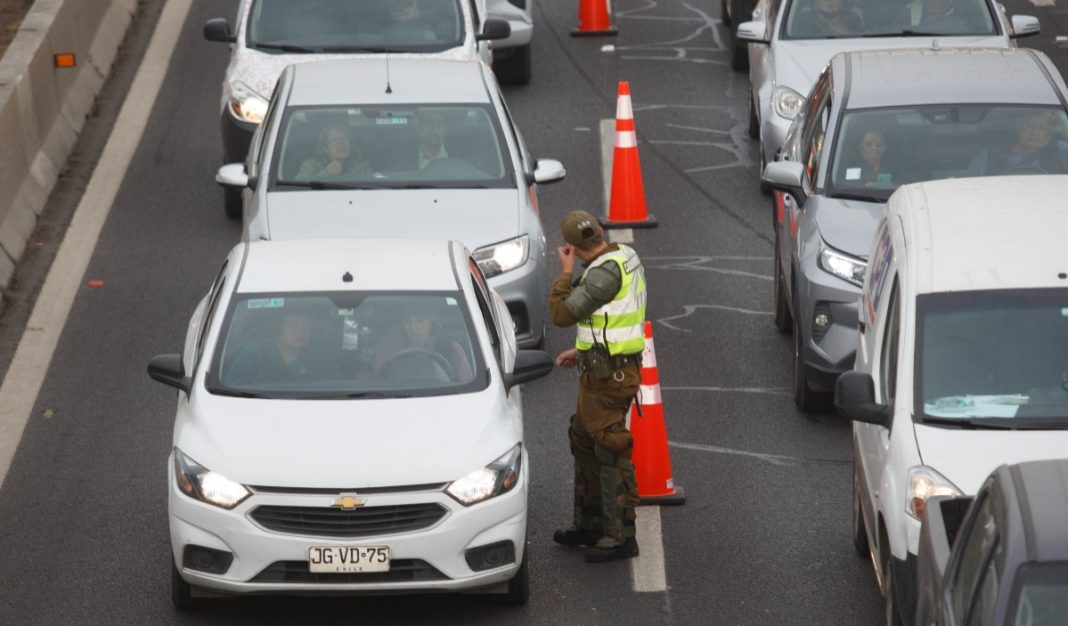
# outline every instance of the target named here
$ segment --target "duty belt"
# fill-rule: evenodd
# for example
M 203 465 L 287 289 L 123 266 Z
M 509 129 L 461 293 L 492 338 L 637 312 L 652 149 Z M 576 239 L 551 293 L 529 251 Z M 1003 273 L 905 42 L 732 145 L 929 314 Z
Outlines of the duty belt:
M 641 353 L 633 353 L 635 354 L 615 355 L 609 357 L 608 361 L 613 369 L 621 369 L 632 365 L 640 367 L 641 363 Z M 584 370 L 588 368 L 585 353 L 580 352 L 580 365 Z

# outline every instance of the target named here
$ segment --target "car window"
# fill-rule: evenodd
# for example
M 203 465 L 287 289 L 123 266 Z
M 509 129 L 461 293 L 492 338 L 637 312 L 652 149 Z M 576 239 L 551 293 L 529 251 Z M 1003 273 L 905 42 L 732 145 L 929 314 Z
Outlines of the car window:
M 247 46 L 267 53 L 326 52 L 438 52 L 461 45 L 464 37 L 463 16 L 458 0 L 370 0 L 354 2 L 350 0 L 257 0 L 250 10 L 247 31 Z
M 469 267 L 477 303 L 494 351 L 495 357 L 500 360 L 501 339 L 493 306 L 490 299 L 489 288 L 482 273 L 474 259 L 469 259 Z
M 804 175 L 809 189 L 814 189 L 817 185 L 819 174 L 819 164 L 823 149 L 830 114 L 829 79 L 818 84 L 819 90 L 814 89 L 811 95 L 812 101 L 812 111 L 806 114 L 805 125 L 802 129 L 802 141 L 800 157 L 804 166 Z
M 204 347 L 207 335 L 215 314 L 221 294 L 226 283 L 226 275 L 228 262 L 224 262 L 217 276 L 209 293 L 209 300 L 200 323 L 199 333 L 196 343 L 195 358 L 194 369 L 199 364 Z
M 986 0 L 913 0 L 909 1 L 875 0 L 794 0 L 790 5 L 783 25 L 781 37 L 785 39 L 822 39 L 891 36 L 940 36 L 997 35 L 996 21 Z
M 1041 562 L 1025 564 L 1019 568 L 1014 589 L 1015 597 L 1009 615 L 1014 616 L 1011 624 L 1018 626 L 1063 626 L 1064 616 L 1068 614 L 1068 562 Z
M 511 175 L 511 164 L 495 111 L 490 105 L 392 105 L 337 108 L 333 107 L 290 107 L 281 126 L 272 167 L 272 190 L 321 188 L 514 188 L 515 182 Z
M 887 323 L 880 352 L 880 388 L 884 403 L 893 404 L 896 397 L 896 382 L 899 344 L 900 324 L 900 314 L 898 285 L 895 279 L 889 295 L 887 314 Z
M 981 577 L 972 605 L 969 610 L 967 625 L 972 626 L 994 626 L 994 615 L 999 591 L 1001 575 L 998 556 L 1003 546 L 999 543 L 995 545 L 993 558 L 989 558 L 985 569 Z
M 947 178 L 1015 174 L 1068 174 L 1068 114 L 1060 107 L 989 105 L 928 105 L 924 106 L 846 111 L 838 130 L 831 170 L 830 195 L 870 197 L 873 201 L 884 201 L 900 184 Z
M 950 581 L 950 592 L 951 608 L 959 620 L 964 620 L 971 605 L 974 593 L 978 590 L 979 577 L 986 569 L 987 561 L 998 538 L 998 530 L 996 525 L 991 496 L 984 492 L 971 526 L 966 530 L 966 534 L 956 539 L 963 542 L 955 563 L 955 572 Z
M 519 151 L 522 166 L 525 172 L 532 172 L 534 167 L 534 162 L 528 151 L 527 147 L 518 128 L 514 122 L 504 97 L 498 90 L 501 106 L 504 113 L 507 126 Z
M 473 337 L 473 327 L 460 292 L 339 292 L 335 293 L 271 293 L 235 294 L 220 333 L 208 389 L 214 393 L 260 397 L 305 399 L 453 394 L 484 388 L 483 361 Z

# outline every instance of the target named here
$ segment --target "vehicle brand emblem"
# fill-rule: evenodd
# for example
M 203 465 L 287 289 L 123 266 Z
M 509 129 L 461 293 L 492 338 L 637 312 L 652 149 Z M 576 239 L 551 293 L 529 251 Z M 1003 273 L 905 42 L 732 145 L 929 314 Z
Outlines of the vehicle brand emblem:
M 344 494 L 333 500 L 330 507 L 336 507 L 346 511 L 353 510 L 364 505 L 365 504 L 365 500 L 361 498 L 346 494 Z

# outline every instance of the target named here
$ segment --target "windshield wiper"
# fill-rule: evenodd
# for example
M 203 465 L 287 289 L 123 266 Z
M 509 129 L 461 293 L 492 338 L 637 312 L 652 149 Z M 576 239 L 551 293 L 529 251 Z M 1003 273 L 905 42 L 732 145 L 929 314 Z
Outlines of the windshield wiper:
M 347 394 L 343 397 L 350 399 L 359 399 L 372 398 L 376 399 L 385 398 L 408 398 L 413 397 L 409 394 L 391 392 L 371 391 L 364 391 Z
M 225 396 L 245 398 L 263 398 L 267 397 L 257 393 L 248 391 L 215 387 L 209 387 L 208 390 L 212 394 Z
M 362 185 L 351 183 L 332 182 L 322 181 L 303 181 L 275 180 L 275 186 L 286 186 L 306 188 L 317 190 L 356 190 L 377 189 L 377 186 Z
M 405 50 L 392 47 L 391 48 L 367 46 L 350 46 L 336 45 L 334 46 L 324 46 L 319 49 L 323 52 L 332 53 L 375 53 L 398 52 L 405 52 Z
M 255 49 L 277 50 L 286 52 L 301 53 L 320 53 L 323 48 L 284 44 L 261 43 L 257 42 L 252 45 Z
M 957 36 L 961 34 L 954 34 L 933 32 L 929 32 L 906 29 L 901 31 L 881 33 L 867 33 L 860 36 L 863 38 L 880 38 L 903 37 L 914 37 L 919 36 L 930 37 Z
M 835 192 L 828 196 L 831 198 L 849 200 L 854 200 L 868 202 L 876 202 L 883 203 L 887 201 L 880 197 L 868 194 Z
M 1004 421 L 990 421 L 997 418 L 982 418 L 978 419 L 958 418 L 944 418 L 925 416 L 923 418 L 923 424 L 932 424 L 954 426 L 967 430 L 1014 430 L 1018 426 L 1006 424 Z

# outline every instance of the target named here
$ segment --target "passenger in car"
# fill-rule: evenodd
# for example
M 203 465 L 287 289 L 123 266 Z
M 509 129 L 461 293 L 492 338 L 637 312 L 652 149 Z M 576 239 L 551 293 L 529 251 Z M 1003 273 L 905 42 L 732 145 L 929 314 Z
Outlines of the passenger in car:
M 375 346 L 378 373 L 391 377 L 402 377 L 413 365 L 426 366 L 435 361 L 452 382 L 469 383 L 475 375 L 466 351 L 460 341 L 449 337 L 433 314 L 422 308 L 407 311 L 400 316 L 400 323 L 389 328 Z
M 312 337 L 312 326 L 310 316 L 304 311 L 297 310 L 284 313 L 281 318 L 272 324 L 274 332 L 269 336 L 255 338 L 241 348 L 223 379 L 223 383 L 229 386 L 287 383 L 309 378 L 314 372 L 309 363 L 307 349 Z
M 844 179 L 847 185 L 882 186 L 888 186 L 895 182 L 892 174 L 884 161 L 888 146 L 886 138 L 883 132 L 879 130 L 869 130 L 862 135 L 857 143 L 855 151 L 858 159 L 851 163 L 847 163 L 844 173 Z
M 369 162 L 361 158 L 358 149 L 354 151 L 347 126 L 337 124 L 328 124 L 321 129 L 317 145 L 317 155 L 302 162 L 295 179 L 301 181 L 319 180 L 333 177 L 360 178 L 369 178 L 372 174 Z
M 418 112 L 417 117 L 420 140 L 417 157 L 417 166 L 419 170 L 423 170 L 434 161 L 449 157 L 444 141 L 446 124 L 443 112 L 423 109 Z
M 1022 115 L 1017 121 L 1015 127 L 1015 139 L 1011 145 L 988 148 L 981 151 L 974 157 L 968 169 L 969 174 L 975 176 L 1007 174 L 1051 174 L 1068 173 L 1068 142 L 1063 137 L 1064 129 L 1063 122 L 1054 111 L 1036 111 Z M 1061 134 L 1059 138 L 1054 138 L 1054 134 Z
M 863 23 L 859 15 L 851 10 L 846 4 L 846 0 L 814 0 L 812 7 L 799 12 L 790 34 L 797 36 L 845 36 L 859 34 L 863 31 Z
M 965 33 L 976 30 L 975 18 L 968 10 L 967 3 L 963 0 L 916 0 L 911 4 L 912 18 L 912 23 L 916 26 L 916 30 L 924 33 L 945 34 Z

